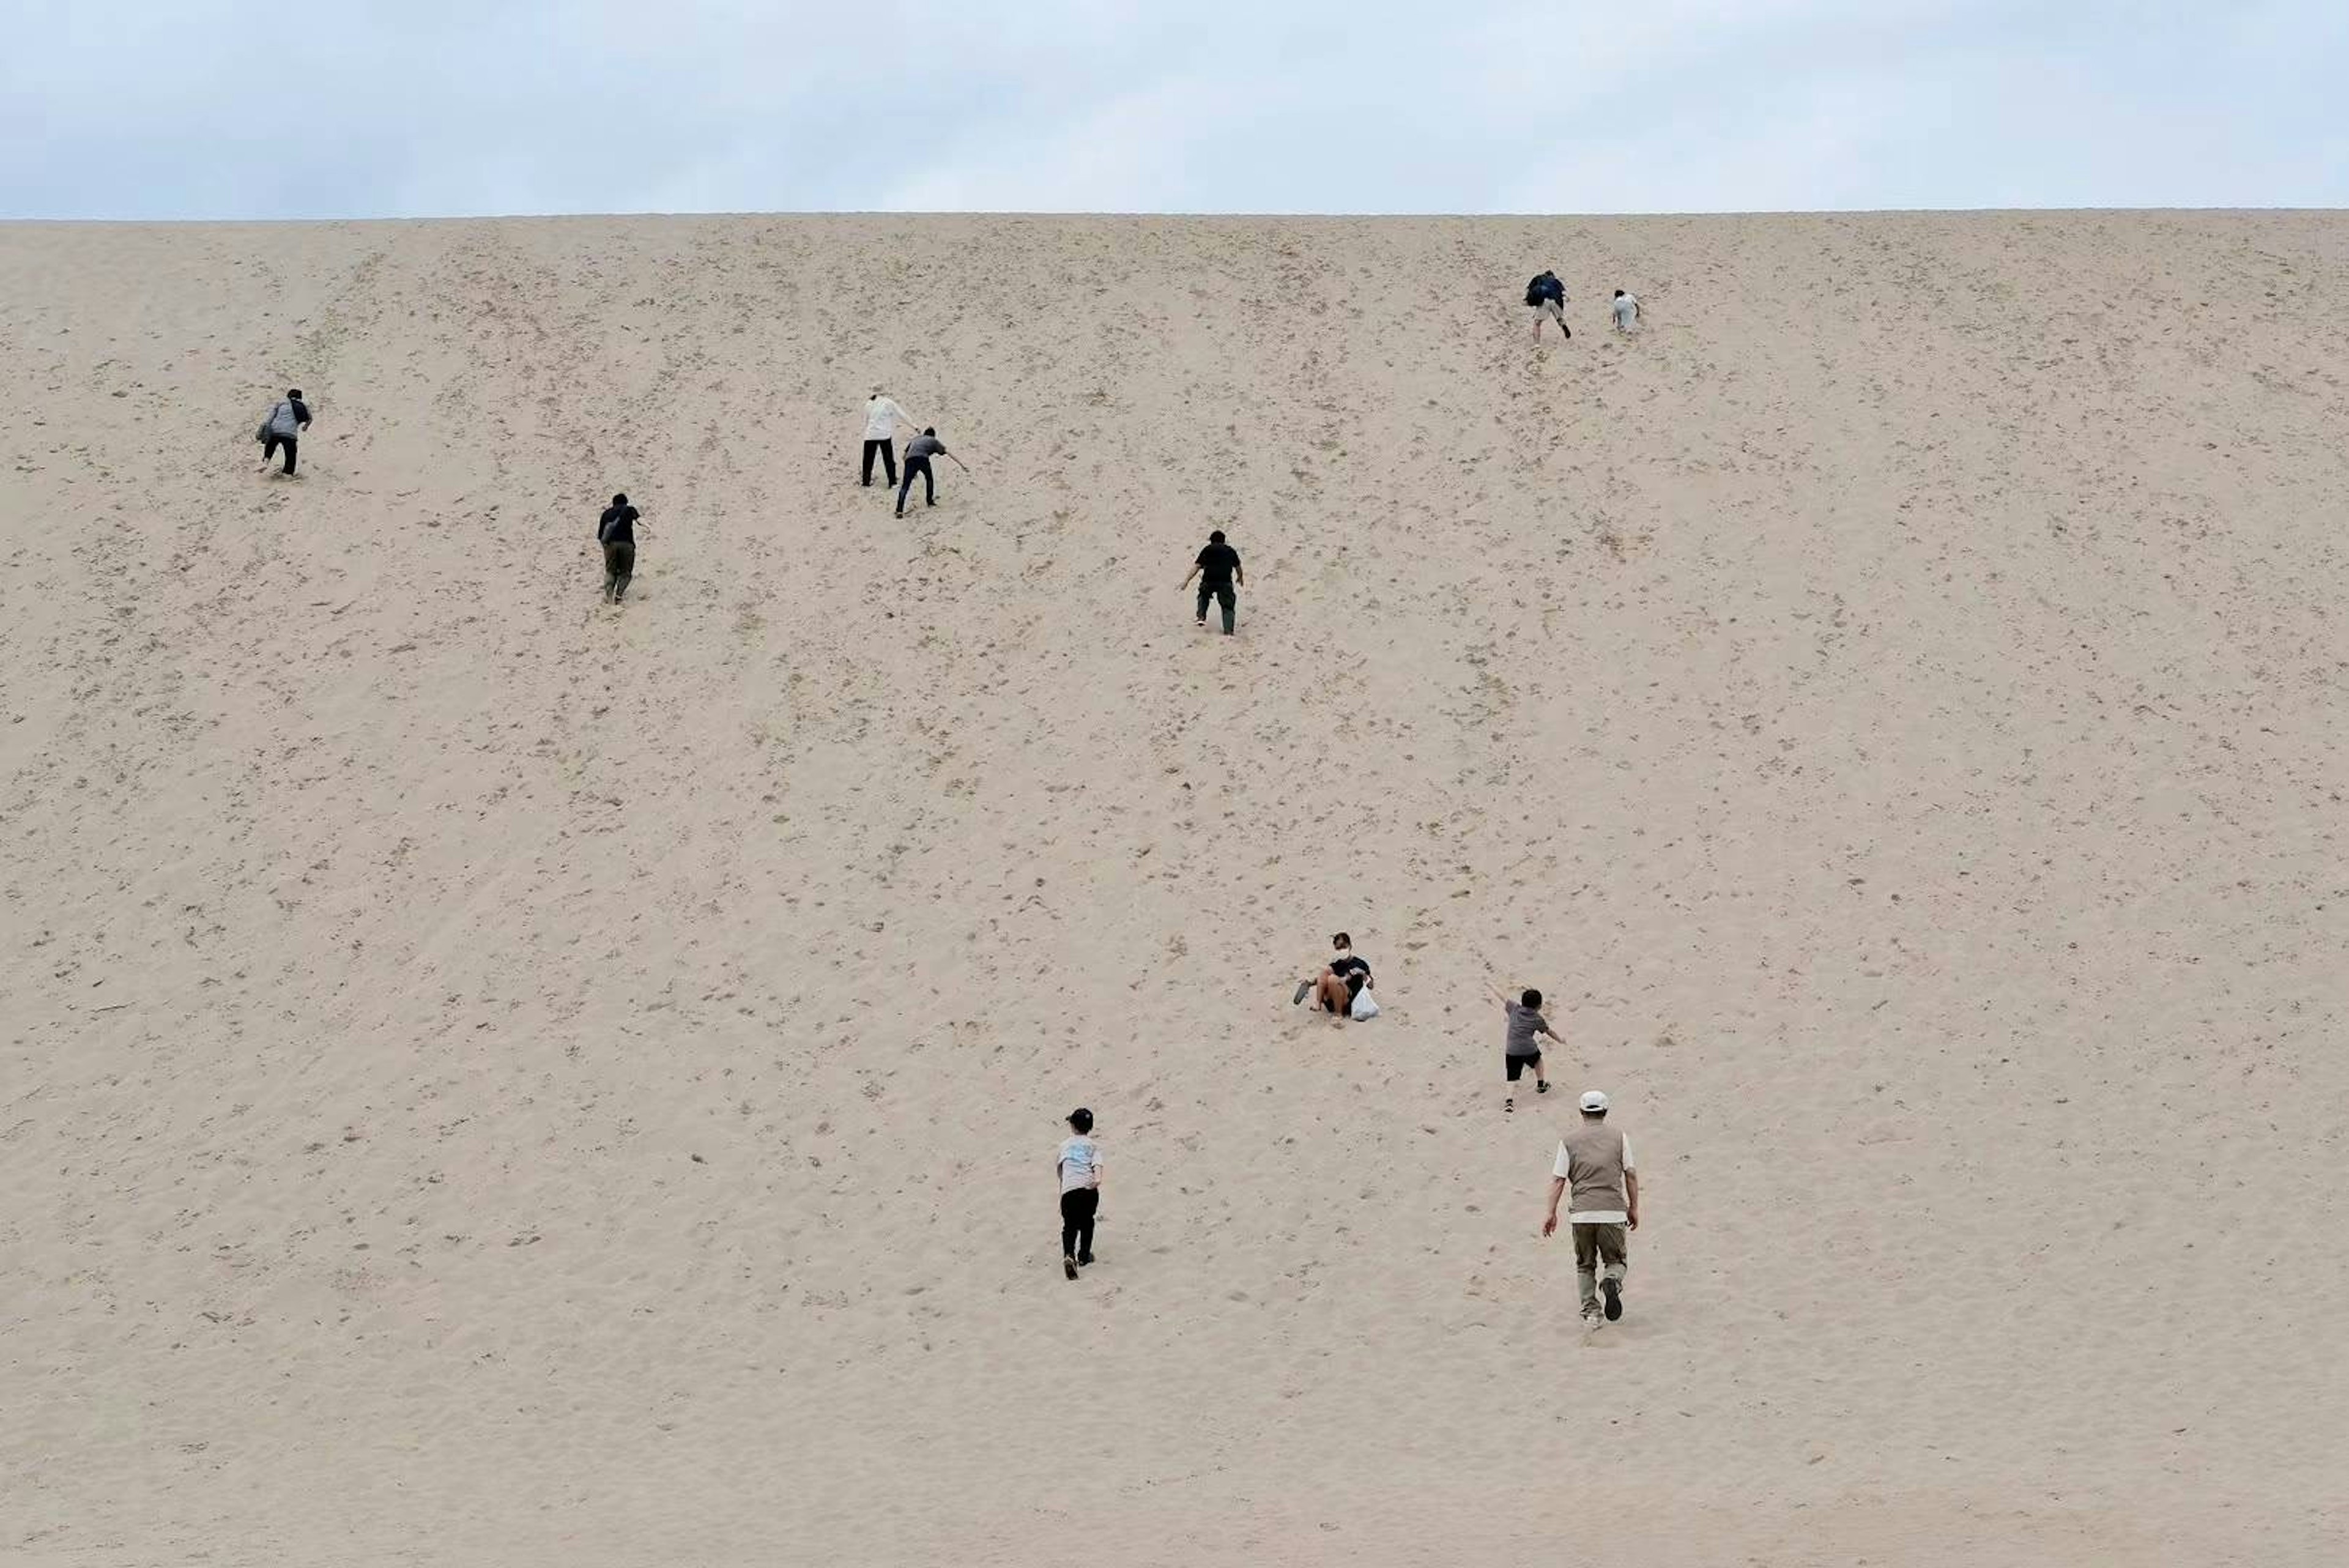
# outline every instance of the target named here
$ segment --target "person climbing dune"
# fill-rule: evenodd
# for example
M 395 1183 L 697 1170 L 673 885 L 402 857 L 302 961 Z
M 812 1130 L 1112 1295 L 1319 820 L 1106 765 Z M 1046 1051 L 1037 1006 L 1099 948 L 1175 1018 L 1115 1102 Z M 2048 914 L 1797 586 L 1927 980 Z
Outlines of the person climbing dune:
M 1538 344 L 1542 323 L 1545 318 L 1555 321 L 1559 327 L 1563 338 L 1570 340 L 1572 335 L 1565 318 L 1563 309 L 1567 297 L 1562 283 L 1552 271 L 1546 270 L 1529 280 L 1526 295 L 1526 304 L 1537 310 L 1534 334 Z
M 289 389 L 285 398 L 274 406 L 255 434 L 264 446 L 263 469 L 265 472 L 275 452 L 283 447 L 283 474 L 295 477 L 298 439 L 312 424 L 312 415 L 299 389 Z
M 595 535 L 603 551 L 605 572 L 603 593 L 605 602 L 616 605 L 622 601 L 633 574 L 636 544 L 634 528 L 641 514 L 624 493 L 615 493 L 611 504 L 602 514 Z
M 1559 1039 L 1542 1013 L 1543 994 L 1537 989 L 1526 988 L 1515 1002 L 1487 981 L 1487 988 L 1504 1008 L 1506 1022 L 1505 1050 L 1505 1073 L 1507 1083 L 1513 1086 L 1528 1066 L 1534 1071 L 1537 1093 L 1547 1094 L 1550 1086 L 1544 1071 L 1544 1059 L 1537 1036 Z M 1505 1092 L 1504 1112 L 1514 1112 L 1514 1089 Z
M 1075 1281 L 1080 1269 L 1094 1262 L 1092 1244 L 1102 1181 L 1102 1160 L 1099 1146 L 1092 1136 L 1095 1118 L 1090 1108 L 1079 1107 L 1066 1118 L 1073 1135 L 1061 1143 L 1055 1168 L 1061 1185 L 1061 1243 L 1065 1278 Z

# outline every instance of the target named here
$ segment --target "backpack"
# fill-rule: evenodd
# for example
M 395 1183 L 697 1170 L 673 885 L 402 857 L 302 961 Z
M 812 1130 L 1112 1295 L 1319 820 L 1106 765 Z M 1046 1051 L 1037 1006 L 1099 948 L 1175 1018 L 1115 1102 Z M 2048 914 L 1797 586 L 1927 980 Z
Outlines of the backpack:
M 1552 272 L 1546 271 L 1529 281 L 1526 293 L 1526 304 L 1530 306 L 1537 306 L 1546 299 L 1554 299 L 1562 304 L 1566 296 L 1562 284 Z

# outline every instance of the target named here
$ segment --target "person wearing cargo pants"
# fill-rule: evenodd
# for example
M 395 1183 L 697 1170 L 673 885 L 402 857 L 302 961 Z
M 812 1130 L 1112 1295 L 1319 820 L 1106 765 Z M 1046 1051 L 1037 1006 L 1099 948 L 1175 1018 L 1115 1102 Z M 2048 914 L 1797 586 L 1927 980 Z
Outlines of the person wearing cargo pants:
M 1579 1097 L 1580 1122 L 1561 1139 L 1554 1168 L 1543 1236 L 1556 1233 L 1560 1199 L 1571 1189 L 1568 1217 L 1575 1251 L 1581 1317 L 1587 1330 L 1621 1317 L 1621 1288 L 1628 1271 L 1627 1233 L 1637 1229 L 1640 1216 L 1639 1187 L 1630 1144 L 1620 1130 L 1608 1127 L 1609 1097 L 1602 1092 L 1589 1089 Z
M 1199 579 L 1196 610 L 1197 623 L 1204 628 L 1211 601 L 1220 607 L 1223 633 L 1234 635 L 1236 623 L 1236 586 L 1245 587 L 1245 576 L 1239 556 L 1226 542 L 1223 531 L 1214 530 L 1182 584 L 1186 588 L 1195 576 Z

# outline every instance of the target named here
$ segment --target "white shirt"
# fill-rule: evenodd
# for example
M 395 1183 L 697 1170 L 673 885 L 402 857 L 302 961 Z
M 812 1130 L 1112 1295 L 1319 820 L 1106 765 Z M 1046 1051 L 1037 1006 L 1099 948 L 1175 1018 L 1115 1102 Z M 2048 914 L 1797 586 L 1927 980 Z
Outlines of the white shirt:
M 1571 1210 L 1569 1199 L 1568 1223 L 1628 1223 L 1628 1212 L 1623 1210 L 1601 1210 L 1583 1211 Z M 1553 1176 L 1562 1180 L 1569 1179 L 1570 1155 L 1561 1140 L 1554 1165 Z M 1622 1168 L 1627 1179 L 1636 1174 L 1630 1145 L 1627 1135 L 1622 1143 Z
M 886 441 L 894 438 L 898 421 L 910 421 L 910 417 L 892 400 L 885 397 L 876 397 L 868 405 L 864 439 L 870 441 Z
M 1627 327 L 1632 325 L 1638 315 L 1639 304 L 1635 296 L 1627 293 L 1612 300 L 1613 316 L 1617 326 Z
M 1063 1191 L 1099 1187 L 1102 1163 L 1100 1148 L 1090 1137 L 1081 1136 L 1069 1138 L 1060 1147 L 1059 1166 Z

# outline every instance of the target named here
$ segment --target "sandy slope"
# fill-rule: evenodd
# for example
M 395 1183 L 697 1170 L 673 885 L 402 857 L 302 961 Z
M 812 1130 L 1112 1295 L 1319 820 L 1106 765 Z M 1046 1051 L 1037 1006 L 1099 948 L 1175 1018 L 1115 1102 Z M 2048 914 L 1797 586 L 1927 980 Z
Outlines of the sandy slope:
M 2349 1127 L 2343 730 L 2349 669 L 2349 218 L 2116 214 L 1582 221 L 704 220 L 294 227 L 0 228 L 5 968 L 0 995 L 0 1557 L 24 1564 L 1651 1563 L 2324 1563 L 2349 1555 Z M 1561 995 L 1568 1085 L 1613 1089 L 1649 1178 L 1625 1324 L 1584 1345 L 1565 1247 L 1535 1239 L 1558 1108 L 1504 1118 L 1485 971 Z M 978 468 L 904 524 L 849 480 L 863 395 L 883 382 Z M 1050 1153 L 1073 1104 L 1094 1106 L 1112 1161 L 1097 1271 L 1072 1288 L 1056 1270 Z M 1288 1007 L 1289 982 L 1341 924 L 1378 966 L 1387 1018 L 1340 1033 Z M 1250 572 L 1237 641 L 1196 633 L 1175 584 L 1210 524 L 1229 529 Z M 647 511 L 636 599 L 602 609 L 586 534 L 616 487 Z M 260 478 L 250 429 L 288 383 L 318 408 L 299 483 Z M 1568 279 L 1578 337 L 1534 352 L 1517 291 L 1547 262 Z M 1646 297 L 1651 330 L 1614 342 L 1598 306 L 1618 283 Z

